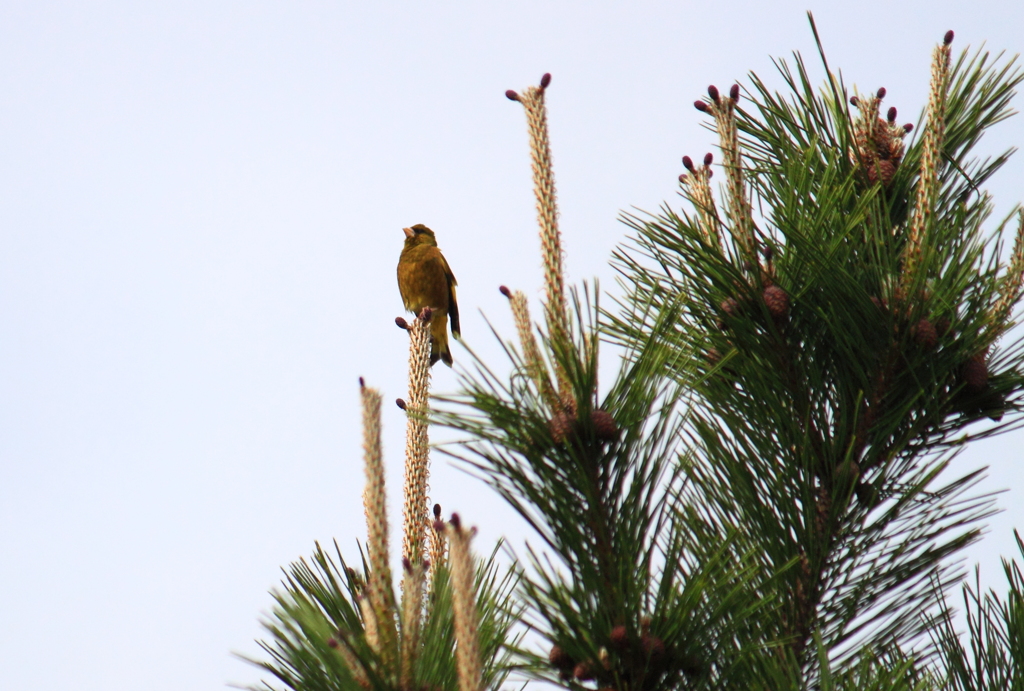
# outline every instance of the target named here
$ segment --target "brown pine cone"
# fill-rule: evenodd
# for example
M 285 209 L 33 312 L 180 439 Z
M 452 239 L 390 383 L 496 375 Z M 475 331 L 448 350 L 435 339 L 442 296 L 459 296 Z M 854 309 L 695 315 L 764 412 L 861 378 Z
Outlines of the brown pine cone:
M 706 361 L 709 366 L 713 367 L 718 364 L 721 360 L 722 356 L 720 352 L 715 348 L 711 348 L 706 352 L 705 357 Z
M 573 670 L 576 666 L 575 662 L 560 646 L 556 645 L 551 648 L 549 655 L 549 662 L 554 668 L 564 671 Z
M 573 675 L 580 681 L 589 681 L 595 678 L 594 672 L 592 666 L 589 662 L 584 661 L 576 665 L 573 671 Z
M 921 348 L 925 350 L 932 350 L 937 346 L 938 340 L 938 332 L 936 326 L 932 322 L 927 319 L 922 319 L 914 326 L 914 339 Z
M 870 184 L 874 184 L 880 181 L 884 187 L 888 187 L 891 183 L 896 171 L 896 165 L 890 160 L 881 159 L 867 167 L 867 177 Z
M 891 146 L 892 134 L 888 123 L 885 119 L 877 118 L 873 139 L 875 146 L 879 156 L 883 158 L 888 158 L 891 150 Z
M 734 298 L 728 298 L 721 302 L 719 307 L 724 314 L 730 317 L 736 316 L 739 312 L 739 302 Z
M 889 143 L 889 155 L 888 157 L 897 168 L 901 162 L 904 152 L 904 143 L 901 136 L 896 136 L 897 131 L 894 131 Z M 897 127 L 899 132 L 903 131 L 903 127 Z
M 612 630 L 610 634 L 610 640 L 613 648 L 621 652 L 628 650 L 629 646 L 629 639 L 627 629 L 625 625 L 617 625 Z
M 772 285 L 765 289 L 763 293 L 763 298 L 773 318 L 777 320 L 783 319 L 788 316 L 789 308 L 789 296 L 782 288 L 776 285 Z
M 601 441 L 612 442 L 618 439 L 620 431 L 616 424 L 614 419 L 610 413 L 600 409 L 594 409 L 591 414 L 591 422 L 593 426 L 595 437 Z
M 548 429 L 553 441 L 557 444 L 562 444 L 567 440 L 575 436 L 577 432 L 577 424 L 575 416 L 563 412 L 557 414 L 548 421 Z
M 972 394 L 977 394 L 981 393 L 986 389 L 988 382 L 988 369 L 984 355 L 979 355 L 972 358 L 963 366 L 962 373 L 962 379 L 968 392 Z

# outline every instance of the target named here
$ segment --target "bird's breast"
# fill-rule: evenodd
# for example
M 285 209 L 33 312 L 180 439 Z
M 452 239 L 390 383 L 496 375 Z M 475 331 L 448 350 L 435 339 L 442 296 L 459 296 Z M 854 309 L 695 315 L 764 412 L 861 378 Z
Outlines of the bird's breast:
M 425 307 L 448 310 L 448 284 L 443 265 L 436 257 L 425 257 L 407 256 L 404 251 L 398 267 L 398 280 L 401 294 L 406 309 L 417 313 Z

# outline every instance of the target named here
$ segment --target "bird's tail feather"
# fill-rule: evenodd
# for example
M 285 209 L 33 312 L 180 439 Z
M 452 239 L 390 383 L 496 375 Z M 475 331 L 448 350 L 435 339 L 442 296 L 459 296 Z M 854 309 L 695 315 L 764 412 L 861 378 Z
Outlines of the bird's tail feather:
M 432 367 L 439 360 L 443 361 L 447 366 L 451 367 L 453 363 L 453 359 L 450 351 L 447 331 L 448 327 L 448 322 L 447 315 L 435 313 L 431 327 L 431 351 L 430 362 Z

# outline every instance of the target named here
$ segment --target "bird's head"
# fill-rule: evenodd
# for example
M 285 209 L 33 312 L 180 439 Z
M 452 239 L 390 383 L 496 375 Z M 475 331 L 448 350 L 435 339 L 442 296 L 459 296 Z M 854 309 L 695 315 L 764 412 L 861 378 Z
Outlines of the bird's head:
M 406 247 L 421 246 L 437 246 L 434 232 L 423 224 L 418 224 L 402 229 L 406 236 L 405 243 Z

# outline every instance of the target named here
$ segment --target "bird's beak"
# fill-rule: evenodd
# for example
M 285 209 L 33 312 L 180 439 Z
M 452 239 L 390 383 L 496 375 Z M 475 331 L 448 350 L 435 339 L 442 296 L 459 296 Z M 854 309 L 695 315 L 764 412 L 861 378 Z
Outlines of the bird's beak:
M 407 228 L 403 228 L 403 232 L 404 232 L 407 238 L 412 238 L 415 234 L 415 233 L 411 228 L 405 227 Z

